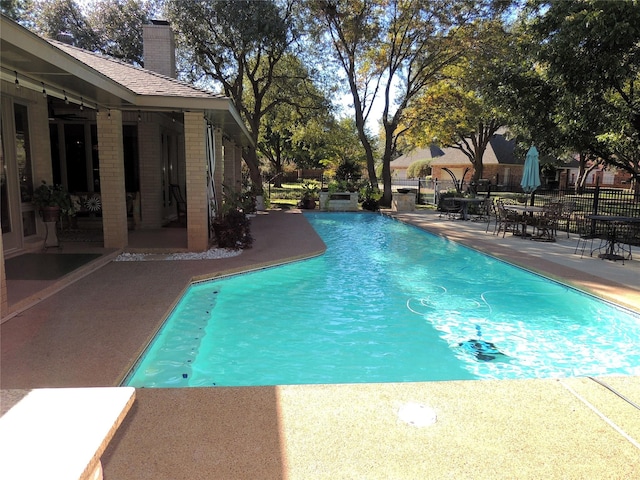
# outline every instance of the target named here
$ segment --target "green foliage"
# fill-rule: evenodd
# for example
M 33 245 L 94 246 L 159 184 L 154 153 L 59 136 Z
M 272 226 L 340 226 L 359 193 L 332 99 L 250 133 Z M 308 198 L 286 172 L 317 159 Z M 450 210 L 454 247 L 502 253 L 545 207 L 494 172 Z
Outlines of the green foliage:
M 370 211 L 378 211 L 380 208 L 379 202 L 382 195 L 377 188 L 374 187 L 368 182 L 362 186 L 359 191 L 359 200 L 362 204 L 362 209 Z
M 86 15 L 78 2 L 71 0 L 34 0 L 30 10 L 29 21 L 33 22 L 36 31 L 43 36 L 55 39 L 59 33 L 67 33 L 73 37 L 74 45 L 87 50 L 101 53 L 128 62 L 139 65 L 143 64 L 142 26 L 150 20 L 156 2 L 149 0 L 145 1 L 125 0 L 100 0 L 86 5 Z
M 367 156 L 367 166 L 370 182 L 377 184 L 376 162 L 365 124 L 375 95 L 379 91 L 383 114 L 380 120 L 384 138 L 384 149 L 382 155 L 383 205 L 391 205 L 391 177 L 390 164 L 399 141 L 415 118 L 409 118 L 406 109 L 417 96 L 443 76 L 443 68 L 455 62 L 474 43 L 471 36 L 461 34 L 463 27 L 474 25 L 480 18 L 493 18 L 507 2 L 480 1 L 476 2 L 453 2 L 445 0 L 417 1 L 408 2 L 399 0 L 347 0 L 339 2 L 311 2 L 312 16 L 319 41 L 326 41 L 347 80 L 353 103 L 359 137 Z
M 356 123 L 352 118 L 346 117 L 330 123 L 328 130 L 323 131 L 323 149 L 324 157 L 321 163 L 325 167 L 327 174 L 331 176 L 335 175 L 338 168 L 342 163 L 347 162 L 351 165 L 357 165 L 360 172 L 365 170 L 367 162 L 367 158 L 366 153 L 359 138 Z
M 228 209 L 224 214 L 220 216 L 214 221 L 213 226 L 218 246 L 221 248 L 228 248 L 236 250 L 240 249 L 251 248 L 253 241 L 250 231 L 250 221 L 244 212 L 238 209 Z
M 176 31 L 183 64 L 190 79 L 221 86 L 223 94 L 229 97 L 247 125 L 255 145 L 259 144 L 260 130 L 265 114 L 272 110 L 277 102 L 296 104 L 300 90 L 291 88 L 291 76 L 287 76 L 287 62 L 297 35 L 294 20 L 293 11 L 281 3 L 273 1 L 223 0 L 208 2 L 196 0 L 166 0 L 168 17 Z M 257 152 L 253 146 L 245 149 L 243 157 L 250 171 L 252 181 L 260 190 L 262 183 Z
M 557 155 L 567 152 L 580 153 L 582 160 L 600 157 L 608 164 L 625 170 L 640 180 L 640 98 L 635 85 L 640 78 L 640 5 L 635 1 L 610 1 L 588 0 L 572 2 L 554 0 L 534 3 L 537 8 L 525 12 L 514 56 L 504 64 L 504 79 L 498 90 L 505 95 L 503 102 L 511 106 L 512 119 L 519 132 L 533 140 L 541 151 L 555 151 Z
M 335 171 L 335 179 L 339 181 L 343 181 L 355 183 L 355 182 L 359 181 L 362 176 L 361 167 L 354 160 L 346 158 L 338 166 Z
M 32 0 L 0 0 L 0 8 L 2 13 L 15 21 L 28 27 L 32 27 L 32 22 L 29 17 L 29 13 L 32 9 Z
M 291 55 L 286 55 L 277 67 L 277 80 L 272 88 L 266 92 L 263 104 L 271 106 L 265 112 L 261 120 L 258 148 L 260 152 L 269 162 L 270 171 L 280 173 L 287 164 L 295 164 L 299 168 L 317 168 L 325 157 L 326 144 L 329 139 L 327 133 L 332 121 L 329 111 L 329 105 L 323 94 L 313 82 L 307 69 L 302 64 L 300 59 Z M 247 96 L 246 103 L 252 105 L 253 99 Z M 245 92 L 252 91 L 248 84 Z
M 248 192 L 237 191 L 228 187 L 224 189 L 224 200 L 219 212 L 211 225 L 214 231 L 218 246 L 222 248 L 238 249 L 251 248 L 253 241 L 250 231 L 250 220 L 247 216 L 247 213 L 251 213 L 255 211 L 255 197 Z
M 310 200 L 318 200 L 318 193 L 320 189 L 319 185 L 317 181 L 305 181 L 302 185 L 302 194 L 301 198 L 303 201 Z
M 417 160 L 409 165 L 406 172 L 407 178 L 421 178 L 426 177 L 431 174 L 431 160 Z
M 32 201 L 35 206 L 40 210 L 45 207 L 59 207 L 62 213 L 71 216 L 75 213 L 70 196 L 66 189 L 61 185 L 49 185 L 43 180 L 42 184 L 34 190 Z
M 433 82 L 416 95 L 407 109 L 406 123 L 407 133 L 406 142 L 413 146 L 425 147 L 433 144 L 460 149 L 465 154 L 474 168 L 474 180 L 482 178 L 484 153 L 492 136 L 506 123 L 506 111 L 499 102 L 494 101 L 493 93 L 487 88 L 488 84 L 500 78 L 501 64 L 510 53 L 509 35 L 500 22 L 493 19 L 482 19 L 471 25 L 465 25 L 460 29 L 458 41 L 467 47 L 451 62 L 442 69 L 442 79 Z

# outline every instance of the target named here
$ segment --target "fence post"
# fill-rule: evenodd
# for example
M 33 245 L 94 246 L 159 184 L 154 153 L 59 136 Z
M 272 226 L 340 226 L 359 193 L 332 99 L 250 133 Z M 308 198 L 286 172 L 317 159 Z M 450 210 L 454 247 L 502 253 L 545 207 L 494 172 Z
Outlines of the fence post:
M 596 177 L 596 183 L 594 193 L 593 205 L 592 207 L 593 211 L 592 215 L 597 215 L 598 211 L 599 196 L 600 190 L 599 177 Z M 596 220 L 592 219 L 591 224 L 591 233 L 590 231 L 591 236 L 595 236 L 596 224 Z

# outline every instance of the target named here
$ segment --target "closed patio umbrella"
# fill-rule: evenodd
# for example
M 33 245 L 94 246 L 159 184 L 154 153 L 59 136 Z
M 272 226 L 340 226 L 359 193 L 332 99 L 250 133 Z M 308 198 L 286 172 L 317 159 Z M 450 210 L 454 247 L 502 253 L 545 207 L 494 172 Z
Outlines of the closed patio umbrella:
M 533 193 L 541 184 L 539 174 L 539 155 L 535 146 L 531 146 L 526 155 L 526 156 L 523 174 L 521 182 L 521 186 L 524 192 L 529 193 Z

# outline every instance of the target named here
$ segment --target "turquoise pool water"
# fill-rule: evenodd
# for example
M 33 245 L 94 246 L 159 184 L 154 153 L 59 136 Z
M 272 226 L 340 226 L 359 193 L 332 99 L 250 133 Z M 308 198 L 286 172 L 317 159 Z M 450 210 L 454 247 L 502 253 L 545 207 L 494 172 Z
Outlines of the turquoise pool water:
M 640 375 L 640 316 L 432 234 L 376 214 L 311 213 L 305 215 L 327 244 L 327 254 L 312 259 L 193 285 L 182 298 L 125 384 L 137 387 L 176 387 L 378 382 L 432 381 L 439 380 L 536 378 L 611 374 Z

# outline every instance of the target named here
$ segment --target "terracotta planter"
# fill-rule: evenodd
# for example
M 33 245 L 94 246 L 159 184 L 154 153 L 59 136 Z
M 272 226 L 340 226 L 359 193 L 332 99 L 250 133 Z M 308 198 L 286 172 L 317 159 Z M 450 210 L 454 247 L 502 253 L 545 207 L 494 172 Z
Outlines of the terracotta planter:
M 41 212 L 42 217 L 44 222 L 57 222 L 60 218 L 60 207 L 56 206 L 49 206 L 47 207 L 42 207 Z

